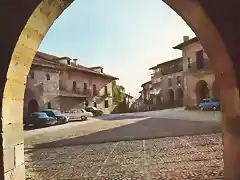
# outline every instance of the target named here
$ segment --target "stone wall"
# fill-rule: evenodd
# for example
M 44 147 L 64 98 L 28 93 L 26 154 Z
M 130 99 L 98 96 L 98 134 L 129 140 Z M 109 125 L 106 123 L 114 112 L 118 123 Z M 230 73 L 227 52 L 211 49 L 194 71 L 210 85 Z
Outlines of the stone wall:
M 32 68 L 29 74 L 28 73 L 26 88 L 24 98 L 24 114 L 28 114 L 28 105 L 30 101 L 34 99 L 38 102 L 39 110 L 43 110 L 44 108 L 48 108 L 48 103 L 51 103 L 52 108 L 60 109 L 60 104 L 58 103 L 59 89 L 59 72 L 57 71 L 51 71 L 47 69 L 37 68 Z M 47 80 L 46 74 L 48 74 L 51 80 Z M 31 77 L 31 73 L 34 73 L 34 78 Z

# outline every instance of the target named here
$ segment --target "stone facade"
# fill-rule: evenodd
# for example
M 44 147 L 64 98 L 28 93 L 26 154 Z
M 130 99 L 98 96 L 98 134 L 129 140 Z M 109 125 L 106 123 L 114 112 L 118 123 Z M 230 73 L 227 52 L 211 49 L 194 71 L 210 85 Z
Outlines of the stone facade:
M 35 58 L 27 78 L 27 83 L 25 92 L 24 105 L 24 115 L 32 112 L 49 108 L 57 109 L 62 111 L 66 111 L 66 110 L 83 108 L 88 105 L 91 106 L 95 106 L 100 109 L 104 111 L 104 113 L 109 113 L 113 104 L 112 99 L 112 81 L 116 79 L 116 78 L 88 68 L 75 63 L 71 63 L 71 59 L 67 57 L 59 58 L 58 57 L 52 58 L 53 56 L 43 53 L 38 52 Z
M 218 96 L 217 88 L 214 82 L 215 82 L 215 78 L 208 58 L 201 44 L 197 38 L 196 37 L 192 39 L 187 39 L 182 43 L 173 48 L 177 49 L 182 50 L 183 63 L 184 79 L 184 105 L 187 106 L 197 106 L 200 100 L 200 99 L 208 97 L 217 96 Z
M 180 105 L 182 104 L 183 96 L 184 83 L 183 82 L 184 78 L 183 73 L 182 58 L 177 58 L 179 59 L 176 59 L 159 64 L 149 69 L 154 71 L 151 78 L 152 88 L 151 94 L 153 98 L 153 104 L 156 106 L 163 104 Z

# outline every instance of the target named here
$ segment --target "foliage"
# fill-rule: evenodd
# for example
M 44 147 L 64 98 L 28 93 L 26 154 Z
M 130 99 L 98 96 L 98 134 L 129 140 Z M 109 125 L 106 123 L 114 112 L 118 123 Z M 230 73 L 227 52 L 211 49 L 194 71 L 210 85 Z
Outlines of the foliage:
M 116 104 L 118 104 L 124 101 L 125 95 L 125 88 L 121 85 L 117 85 L 116 81 L 113 81 L 112 85 L 113 95 L 113 102 Z

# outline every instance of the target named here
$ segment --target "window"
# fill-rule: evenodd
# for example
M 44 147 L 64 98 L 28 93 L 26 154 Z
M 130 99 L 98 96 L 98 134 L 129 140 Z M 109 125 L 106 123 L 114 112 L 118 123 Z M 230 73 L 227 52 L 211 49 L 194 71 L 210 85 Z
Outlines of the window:
M 105 108 L 108 108 L 109 107 L 108 100 L 105 100 Z
M 96 95 L 97 93 L 97 91 L 96 84 L 93 84 L 93 95 Z
M 95 101 L 94 103 L 94 107 L 97 107 L 97 103 Z
M 48 102 L 48 109 L 51 109 L 51 102 Z
M 47 73 L 46 75 L 46 79 L 49 80 L 50 80 L 50 74 Z
M 76 81 L 73 81 L 73 91 L 76 92 L 77 90 L 77 85 Z
M 34 71 L 30 71 L 30 75 L 31 79 L 34 79 Z
M 108 93 L 108 89 L 106 85 L 104 91 L 105 91 L 105 95 L 109 94 Z
M 204 68 L 204 63 L 203 50 L 198 51 L 196 52 L 196 56 L 197 68 L 200 69 Z
M 168 78 L 168 86 L 171 87 L 172 85 L 172 78 Z
M 191 59 L 192 58 L 188 57 L 187 61 L 188 65 L 188 68 L 191 68 Z
M 87 89 L 87 83 L 84 83 L 84 90 L 86 93 Z
M 177 85 L 181 85 L 181 76 L 177 76 Z

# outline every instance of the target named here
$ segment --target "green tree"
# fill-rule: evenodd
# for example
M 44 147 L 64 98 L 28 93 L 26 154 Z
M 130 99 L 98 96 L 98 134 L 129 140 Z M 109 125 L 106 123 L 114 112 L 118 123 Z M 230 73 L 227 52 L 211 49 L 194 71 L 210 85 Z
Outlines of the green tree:
M 125 95 L 125 88 L 121 85 L 117 85 L 116 81 L 113 81 L 112 85 L 113 95 L 113 102 L 116 104 L 118 104 L 124 101 Z

